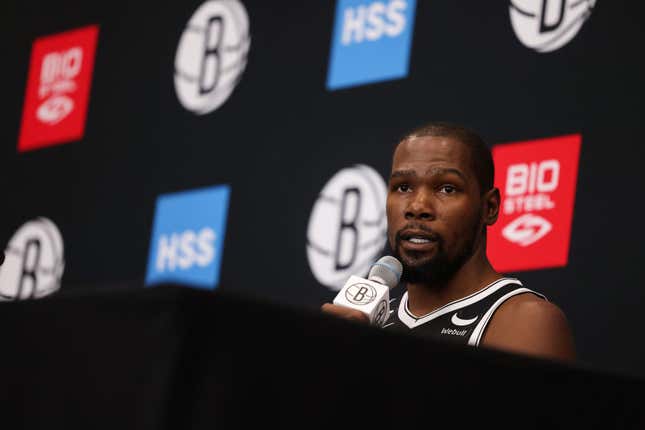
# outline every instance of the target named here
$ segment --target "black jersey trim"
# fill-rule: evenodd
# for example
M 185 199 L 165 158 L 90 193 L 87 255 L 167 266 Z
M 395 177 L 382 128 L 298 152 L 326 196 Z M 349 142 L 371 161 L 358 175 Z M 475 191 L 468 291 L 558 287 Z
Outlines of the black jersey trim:
M 495 281 L 483 288 L 463 298 L 451 302 L 423 316 L 419 317 L 414 316 L 409 310 L 408 305 L 408 295 L 407 290 L 403 295 L 400 302 L 397 315 L 400 321 L 409 328 L 414 328 L 427 322 L 453 311 L 456 311 L 460 309 L 485 298 L 494 293 L 506 285 L 513 284 L 523 287 L 522 283 L 517 279 L 504 277 Z
M 501 297 L 489 308 L 473 331 L 468 341 L 468 344 L 474 346 L 479 346 L 483 334 L 490 320 L 497 309 L 507 300 L 514 296 L 526 293 L 532 293 L 545 300 L 547 300 L 545 296 L 541 294 L 524 287 L 520 287 L 507 293 Z

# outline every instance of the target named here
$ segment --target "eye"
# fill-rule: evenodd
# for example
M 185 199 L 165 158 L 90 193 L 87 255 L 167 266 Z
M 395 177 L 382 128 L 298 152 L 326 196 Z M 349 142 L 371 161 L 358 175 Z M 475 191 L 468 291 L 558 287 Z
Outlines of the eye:
M 443 184 L 439 189 L 440 192 L 446 194 L 453 194 L 457 192 L 457 188 L 455 186 L 448 184 Z
M 411 191 L 411 187 L 407 183 L 404 183 L 400 184 L 395 187 L 396 191 L 406 193 Z

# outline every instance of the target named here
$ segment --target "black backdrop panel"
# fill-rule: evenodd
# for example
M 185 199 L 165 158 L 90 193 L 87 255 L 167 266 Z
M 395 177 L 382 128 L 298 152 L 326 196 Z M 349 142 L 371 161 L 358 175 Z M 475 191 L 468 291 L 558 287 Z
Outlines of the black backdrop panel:
M 306 255 L 306 235 L 310 212 L 324 184 L 342 168 L 365 163 L 387 178 L 393 146 L 400 135 L 427 120 L 448 120 L 466 125 L 480 132 L 489 145 L 581 133 L 582 141 L 569 262 L 567 267 L 518 273 L 527 286 L 540 291 L 563 308 L 570 320 L 581 360 L 602 367 L 644 375 L 645 350 L 635 339 L 645 326 L 640 317 L 645 291 L 640 287 L 641 225 L 642 164 L 640 147 L 644 65 L 641 54 L 644 32 L 636 2 L 599 0 L 589 20 L 569 43 L 555 52 L 540 54 L 522 45 L 511 28 L 508 1 L 418 1 L 416 12 L 408 78 L 332 91 L 325 90 L 336 3 L 329 1 L 243 1 L 250 19 L 251 44 L 246 69 L 231 97 L 216 111 L 199 116 L 181 107 L 173 83 L 175 53 L 184 27 L 202 1 L 97 3 L 68 0 L 57 2 L 10 2 L 1 18 L 5 43 L 3 72 L 5 113 L 0 131 L 3 208 L 0 238 L 7 241 L 24 222 L 42 215 L 54 221 L 64 237 L 66 262 L 62 291 L 127 281 L 143 287 L 157 196 L 222 183 L 232 187 L 219 288 L 232 289 L 268 300 L 315 308 L 336 294 L 314 279 Z M 100 27 L 84 138 L 70 143 L 22 153 L 16 151 L 32 44 L 37 37 L 94 24 Z

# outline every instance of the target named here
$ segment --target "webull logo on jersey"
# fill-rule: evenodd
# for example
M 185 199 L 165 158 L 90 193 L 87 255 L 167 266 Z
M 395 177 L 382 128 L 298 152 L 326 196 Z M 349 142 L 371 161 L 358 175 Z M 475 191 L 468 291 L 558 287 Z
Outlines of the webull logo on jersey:
M 338 0 L 336 10 L 327 83 L 327 89 L 332 90 L 405 77 L 408 73 L 409 58 L 413 29 L 416 0 L 383 0 L 379 1 L 357 0 Z
M 147 286 L 163 283 L 177 283 L 205 289 L 214 289 L 218 283 L 226 224 L 230 187 L 222 185 L 163 195 L 158 197 L 151 241 L 146 280 Z
M 489 231 L 488 255 L 496 270 L 506 272 L 563 266 L 567 265 L 576 187 L 579 154 L 581 143 L 581 136 L 576 134 L 554 138 L 500 145 L 493 148 L 493 155 L 496 167 L 495 184 L 500 190 L 502 198 L 498 221 Z

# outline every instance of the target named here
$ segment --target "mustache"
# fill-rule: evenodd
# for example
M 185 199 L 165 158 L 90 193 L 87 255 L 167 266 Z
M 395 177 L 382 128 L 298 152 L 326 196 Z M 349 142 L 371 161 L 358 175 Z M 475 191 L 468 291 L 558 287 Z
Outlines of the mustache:
M 395 236 L 395 240 L 398 245 L 403 239 L 403 232 L 405 231 L 412 230 L 421 231 L 427 234 L 430 239 L 441 243 L 443 240 L 441 236 L 433 230 L 426 226 L 422 224 L 418 223 L 408 223 L 403 227 L 396 232 Z

